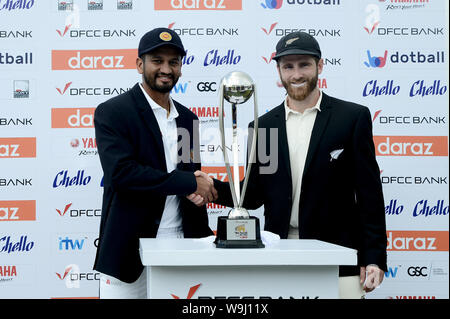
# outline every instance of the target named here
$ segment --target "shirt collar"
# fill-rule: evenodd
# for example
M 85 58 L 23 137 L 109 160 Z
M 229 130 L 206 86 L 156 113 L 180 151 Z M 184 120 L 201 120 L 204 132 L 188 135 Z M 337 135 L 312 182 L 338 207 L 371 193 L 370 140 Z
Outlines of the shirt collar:
M 312 107 L 305 110 L 305 112 L 309 112 L 313 110 L 321 111 L 320 106 L 322 99 L 323 94 L 322 93 L 320 89 L 319 91 L 319 97 L 316 104 Z M 286 122 L 290 113 L 297 114 L 301 113 L 296 111 L 295 111 L 288 107 L 287 102 L 287 96 L 284 102 L 285 112 L 285 116 Z
M 139 85 L 151 108 L 155 111 L 159 111 L 163 110 L 163 111 L 167 112 L 164 108 L 154 101 L 147 93 L 143 87 L 141 83 Z M 166 120 L 171 120 L 177 118 L 179 115 L 171 97 L 169 95 L 170 111 L 169 116 Z

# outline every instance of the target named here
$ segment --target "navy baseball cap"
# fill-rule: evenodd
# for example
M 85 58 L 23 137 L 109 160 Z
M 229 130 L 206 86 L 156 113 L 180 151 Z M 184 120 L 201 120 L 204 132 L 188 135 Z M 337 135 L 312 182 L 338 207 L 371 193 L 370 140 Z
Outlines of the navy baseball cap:
M 140 40 L 138 50 L 138 56 L 140 57 L 144 54 L 149 52 L 157 48 L 165 45 L 169 45 L 175 47 L 180 52 L 181 56 L 185 56 L 186 54 L 184 47 L 180 38 L 177 33 L 170 29 L 166 28 L 156 28 L 144 34 Z
M 277 61 L 280 57 L 288 55 L 309 55 L 314 56 L 320 59 L 321 57 L 321 52 L 319 44 L 315 38 L 307 33 L 298 31 L 289 34 L 285 36 L 280 39 L 276 46 L 276 54 L 273 59 Z

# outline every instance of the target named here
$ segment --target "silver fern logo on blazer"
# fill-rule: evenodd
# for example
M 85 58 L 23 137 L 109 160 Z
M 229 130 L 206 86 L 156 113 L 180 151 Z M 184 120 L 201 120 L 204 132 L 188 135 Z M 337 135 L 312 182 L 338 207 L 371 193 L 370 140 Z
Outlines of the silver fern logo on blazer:
M 343 152 L 344 149 L 339 149 L 335 150 L 331 152 L 330 153 L 331 159 L 330 157 L 330 162 L 334 160 L 337 160 L 342 152 Z

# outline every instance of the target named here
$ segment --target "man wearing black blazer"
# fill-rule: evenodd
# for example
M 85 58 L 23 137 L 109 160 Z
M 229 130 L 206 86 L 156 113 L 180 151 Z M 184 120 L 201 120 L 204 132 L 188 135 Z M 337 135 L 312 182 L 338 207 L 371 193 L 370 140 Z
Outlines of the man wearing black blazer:
M 197 206 L 187 199 L 187 195 L 196 193 L 209 200 L 213 200 L 216 195 L 212 180 L 200 174 L 198 120 L 196 115 L 179 103 L 170 98 L 170 92 L 181 75 L 181 58 L 186 54 L 180 38 L 174 31 L 166 28 L 157 28 L 147 33 L 141 38 L 138 49 L 137 68 L 143 79 L 142 84 L 137 84 L 130 90 L 99 105 L 96 110 L 94 118 L 96 138 L 100 160 L 104 174 L 104 189 L 98 248 L 93 268 L 101 273 L 100 286 L 100 298 L 146 298 L 146 276 L 139 254 L 139 238 L 169 237 L 176 238 L 188 237 L 193 238 L 210 236 L 212 232 L 208 225 L 206 206 Z
M 319 45 L 313 37 L 303 32 L 294 32 L 282 38 L 277 44 L 275 58 L 280 78 L 287 92 L 286 101 L 259 118 L 259 124 L 256 160 L 251 169 L 244 205 L 248 209 L 256 209 L 264 204 L 265 230 L 278 234 L 283 239 L 317 239 L 358 250 L 358 266 L 341 266 L 339 270 L 339 293 L 341 298 L 363 298 L 365 292 L 371 291 L 380 284 L 387 269 L 386 260 L 386 233 L 384 201 L 379 168 L 376 161 L 370 112 L 366 107 L 334 98 L 320 91 L 317 85 L 318 75 L 322 72 L 323 62 Z M 228 184 L 214 180 L 219 197 L 216 203 L 232 207 L 232 200 Z

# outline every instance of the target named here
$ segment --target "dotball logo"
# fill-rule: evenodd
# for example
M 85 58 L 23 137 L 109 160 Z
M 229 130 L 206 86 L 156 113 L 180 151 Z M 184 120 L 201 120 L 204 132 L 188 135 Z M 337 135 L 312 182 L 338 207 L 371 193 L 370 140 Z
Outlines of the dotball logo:
M 36 220 L 36 200 L 15 200 L 13 201 L 0 201 L 0 221 L 32 221 Z
M 242 10 L 242 0 L 154 0 L 154 9 L 157 10 Z
M 377 156 L 448 156 L 448 136 L 374 136 L 374 140 Z
M 36 137 L 22 138 L 0 138 L 0 158 L 32 158 L 36 157 Z
M 95 108 L 53 108 L 51 113 L 52 119 L 52 128 L 90 128 L 94 127 L 94 116 Z
M 117 49 L 115 50 L 52 50 L 52 70 L 112 70 L 135 69 L 136 67 L 137 49 Z

